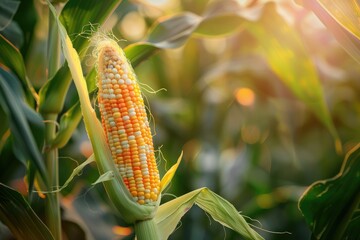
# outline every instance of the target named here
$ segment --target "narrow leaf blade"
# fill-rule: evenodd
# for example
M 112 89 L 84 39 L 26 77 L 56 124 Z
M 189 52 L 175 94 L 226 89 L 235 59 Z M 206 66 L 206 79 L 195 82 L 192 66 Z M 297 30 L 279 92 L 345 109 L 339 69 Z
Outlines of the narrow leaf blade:
M 308 8 L 314 12 L 324 24 L 333 34 L 337 40 L 348 53 L 351 56 L 360 64 L 360 28 L 358 24 L 358 20 L 360 13 L 360 7 L 358 2 L 349 0 L 343 1 L 315 0 L 304 0 L 304 6 Z
M 0 69 L 0 103 L 5 111 L 7 115 L 10 120 L 10 129 L 17 143 L 21 153 L 25 158 L 30 160 L 36 167 L 45 183 L 47 183 L 47 179 L 46 175 L 45 166 L 39 149 L 38 148 L 37 143 L 31 131 L 30 127 L 23 109 L 21 101 L 19 99 L 13 92 L 7 83 L 5 79 L 6 77 L 10 77 L 10 75 L 4 71 Z
M 249 22 L 246 26 L 247 30 L 255 37 L 261 46 L 261 50 L 270 67 L 284 84 L 292 91 L 295 96 L 307 105 L 318 118 L 328 129 L 334 138 L 336 142 L 340 141 L 338 135 L 325 102 L 323 91 L 315 67 L 310 58 L 300 38 L 294 29 L 291 28 L 276 12 L 274 5 L 269 3 L 265 6 L 263 15 L 260 21 L 255 23 Z
M 5 223 L 17 239 L 42 240 L 47 240 L 54 239 L 48 228 L 46 226 L 39 218 L 29 205 L 25 200 L 21 194 L 5 185 L 0 182 L 0 220 Z

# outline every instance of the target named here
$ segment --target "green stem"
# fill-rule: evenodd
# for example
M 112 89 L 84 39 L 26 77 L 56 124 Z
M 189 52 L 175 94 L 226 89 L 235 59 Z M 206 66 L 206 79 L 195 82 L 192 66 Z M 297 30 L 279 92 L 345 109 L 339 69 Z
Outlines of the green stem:
M 49 13 L 49 24 L 47 57 L 48 59 L 48 79 L 55 75 L 60 66 L 60 41 L 56 19 L 54 18 L 53 14 Z M 45 208 L 45 213 L 47 224 L 54 237 L 55 240 L 61 240 L 62 238 L 61 224 L 60 197 L 58 191 L 53 193 L 48 193 L 46 197 Z M 48 177 L 50 181 L 50 187 L 49 192 L 53 191 L 52 187 L 59 187 L 59 173 L 58 152 L 58 148 L 45 148 L 45 158 Z M 48 114 L 43 117 L 46 122 L 45 129 L 45 146 L 49 146 L 56 136 L 56 122 L 58 114 L 54 113 L 55 114 Z M 59 5 L 54 6 L 59 8 Z
M 58 148 L 53 148 L 51 149 L 46 149 L 45 156 L 45 160 L 46 164 L 47 172 L 50 182 L 50 189 L 46 189 L 50 192 L 46 195 L 45 208 L 45 213 L 47 224 L 55 239 L 56 240 L 61 240 L 61 216 L 59 198 L 59 193 L 57 192 L 51 193 L 52 187 L 56 187 L 59 186 L 58 159 Z M 45 143 L 46 145 L 54 139 L 56 131 L 56 126 L 55 122 L 58 114 L 50 114 L 45 116 L 44 117 L 46 122 L 45 131 Z
M 148 220 L 139 221 L 135 223 L 135 233 L 137 237 L 137 240 L 159 240 L 160 238 L 158 231 L 157 225 L 153 219 L 146 219 Z

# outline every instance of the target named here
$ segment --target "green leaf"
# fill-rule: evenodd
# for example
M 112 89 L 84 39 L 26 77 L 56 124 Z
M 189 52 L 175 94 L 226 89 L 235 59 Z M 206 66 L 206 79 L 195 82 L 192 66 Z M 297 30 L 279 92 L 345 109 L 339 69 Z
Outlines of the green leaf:
M 328 129 L 334 138 L 338 147 L 340 147 L 338 135 L 325 102 L 322 87 L 320 83 L 319 78 L 314 65 L 309 56 L 302 42 L 300 37 L 295 30 L 288 25 L 276 12 L 274 4 L 267 4 L 260 22 L 247 22 L 246 28 L 256 39 L 260 45 L 261 51 L 268 63 L 270 67 L 284 84 L 290 89 L 295 96 L 306 104 Z
M 51 148 L 61 148 L 65 146 L 67 144 L 82 118 L 81 110 L 79 101 L 77 102 L 65 113 L 62 116 L 60 120 L 59 129 L 56 136 L 52 142 L 51 143 Z
M 35 91 L 26 76 L 26 71 L 24 61 L 22 56 L 18 49 L 14 46 L 6 39 L 5 39 L 3 35 L 0 34 L 0 63 L 1 63 L 5 66 L 13 71 L 18 77 L 21 81 L 23 87 L 28 97 L 30 97 L 30 93 L 34 93 Z
M 79 52 L 84 53 L 86 48 L 88 47 L 90 43 L 88 39 L 94 34 L 97 29 L 93 27 L 100 27 L 110 15 L 121 1 L 122 0 L 107 0 L 103 1 L 89 0 L 69 0 L 66 4 L 60 15 L 60 18 L 64 25 L 69 35 L 74 43 L 74 48 Z M 41 89 L 39 95 L 40 99 L 39 106 L 39 111 L 43 113 L 60 113 L 63 107 L 67 91 L 71 82 L 71 75 L 67 64 L 65 63 L 58 71 L 53 78 L 46 83 Z
M 105 0 L 101 1 L 95 0 L 69 0 L 66 4 L 60 15 L 60 20 L 65 28 L 67 32 L 73 43 L 74 48 L 79 52 L 82 53 L 82 50 L 86 48 L 89 43 L 88 39 L 97 29 L 112 13 L 120 3 L 122 0 Z M 83 33 L 83 37 L 79 36 Z
M 302 212 L 316 239 L 332 240 L 333 239 L 357 239 L 360 234 L 359 226 L 360 200 L 360 143 L 350 151 L 345 158 L 340 172 L 333 178 L 316 182 L 310 186 L 299 201 L 299 207 Z
M 184 43 L 189 37 L 197 27 L 200 23 L 202 19 L 201 17 L 195 14 L 189 12 L 185 12 L 179 14 L 172 17 L 169 17 L 161 21 L 154 25 L 150 31 L 147 42 L 151 43 L 155 46 L 159 48 L 175 48 L 180 46 L 184 44 Z
M 26 201 L 21 194 L 14 190 L 1 183 L 0 184 L 0 219 L 11 231 L 16 238 L 17 239 L 42 240 L 47 240 L 54 239 L 48 228 L 46 226 L 39 218 Z
M 125 48 L 125 53 L 132 63 L 134 67 L 147 58 L 155 53 L 158 49 L 175 48 L 182 46 L 194 34 L 200 37 L 221 37 L 235 32 L 240 29 L 244 20 L 239 11 L 240 9 L 237 3 L 233 1 L 227 1 L 226 4 L 231 7 L 229 8 L 220 7 L 223 6 L 223 2 L 219 2 L 213 6 L 202 16 L 200 16 L 190 12 L 185 12 L 169 17 L 162 18 L 153 25 L 150 30 L 146 41 L 144 42 L 132 44 Z
M 161 239 L 167 239 L 174 230 L 184 214 L 195 204 L 211 215 L 212 218 L 221 224 L 237 232 L 246 239 L 264 239 L 251 228 L 241 214 L 237 211 L 233 205 L 223 198 L 206 188 L 202 188 L 193 191 L 161 205 L 160 206 L 154 218 L 156 223 L 157 223 L 160 234 L 163 238 Z
M 194 32 L 200 36 L 217 37 L 225 36 L 231 34 L 235 31 L 241 28 L 242 24 L 244 23 L 244 19 L 241 17 L 235 14 L 229 14 L 225 15 L 216 16 L 209 18 L 205 18 L 199 25 Z
M 12 21 L 13 18 L 20 4 L 20 1 L 8 0 L 4 0 L 0 2 L 0 31 L 4 30 Z
M 303 0 L 303 5 L 313 11 L 330 31 L 332 32 L 334 36 L 337 40 L 348 53 L 351 56 L 360 64 L 360 28 L 358 23 L 359 21 L 360 9 L 358 1 L 347 0 L 341 1 L 319 0 Z
M 9 123 L 11 132 L 14 137 L 17 149 L 16 153 L 21 154 L 17 156 L 23 156 L 23 161 L 30 160 L 36 167 L 45 183 L 47 183 L 47 180 L 44 162 L 36 141 L 29 125 L 27 118 L 32 118 L 30 121 L 36 122 L 40 120 L 39 116 L 34 113 L 30 114 L 30 110 L 24 107 L 24 105 L 19 99 L 8 84 L 6 79 L 10 79 L 12 81 L 17 81 L 10 74 L 0 69 L 0 103 L 3 109 L 10 120 Z M 41 136 L 41 130 L 38 135 Z
M 59 129 L 54 139 L 49 146 L 52 148 L 62 148 L 67 144 L 82 118 L 81 110 L 79 100 L 69 109 L 61 116 Z M 97 89 L 96 82 L 96 71 L 94 66 L 86 77 L 87 88 L 90 93 L 90 97 L 94 97 Z
M 132 44 L 128 46 L 124 49 L 126 56 L 129 60 L 134 68 L 138 65 L 144 60 L 156 53 L 159 49 L 157 47 L 150 43 L 144 42 L 140 42 L 142 43 L 138 43 Z

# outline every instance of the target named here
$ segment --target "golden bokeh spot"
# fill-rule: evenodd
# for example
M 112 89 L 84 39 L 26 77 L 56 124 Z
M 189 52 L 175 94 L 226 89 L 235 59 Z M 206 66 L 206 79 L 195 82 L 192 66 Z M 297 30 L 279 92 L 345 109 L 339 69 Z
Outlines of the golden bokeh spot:
M 81 142 L 80 146 L 80 150 L 81 154 L 87 158 L 91 156 L 93 153 L 93 151 L 91 143 L 89 140 L 85 140 Z
M 239 88 L 235 90 L 235 97 L 238 103 L 244 106 L 251 106 L 254 104 L 255 100 L 255 93 L 249 88 L 245 88 Z
M 133 229 L 129 227 L 115 226 L 112 229 L 112 230 L 115 235 L 122 236 L 127 236 L 131 234 L 133 230 L 131 230 Z
M 125 38 L 132 41 L 136 41 L 141 39 L 145 34 L 147 30 L 145 21 L 142 15 L 141 15 L 137 12 L 131 12 L 126 15 L 125 16 L 120 23 L 119 27 L 121 31 Z

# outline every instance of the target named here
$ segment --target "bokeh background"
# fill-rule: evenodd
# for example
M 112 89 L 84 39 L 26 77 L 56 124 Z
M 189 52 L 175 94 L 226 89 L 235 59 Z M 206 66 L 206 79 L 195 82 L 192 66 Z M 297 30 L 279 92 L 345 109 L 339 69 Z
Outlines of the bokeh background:
M 207 187 L 227 199 L 255 225 L 266 239 L 309 239 L 311 233 L 298 207 L 298 201 L 309 185 L 318 180 L 329 178 L 338 173 L 345 153 L 359 141 L 360 88 L 358 63 L 350 57 L 316 15 L 293 1 L 273 1 L 239 0 L 214 4 L 208 0 L 135 0 L 122 2 L 102 28 L 103 32 L 112 32 L 122 47 L 146 40 L 153 25 L 169 16 L 189 12 L 203 16 L 217 8 L 231 8 L 251 23 L 246 25 L 234 23 L 231 18 L 212 22 L 207 34 L 195 33 L 179 46 L 169 49 L 162 49 L 135 68 L 150 113 L 157 158 L 161 175 L 175 162 L 183 150 L 183 160 L 170 187 L 163 196 L 164 202 L 200 187 Z M 69 225 L 73 224 L 93 233 L 96 239 L 131 239 L 133 231 L 114 213 L 101 185 L 90 185 L 99 177 L 95 166 L 89 166 L 63 191 L 62 206 Z M 330 131 L 306 102 L 298 98 L 292 89 L 283 81 L 281 73 L 312 78 L 302 67 L 289 69 L 289 65 L 278 65 L 278 72 L 269 63 L 277 61 L 277 55 L 264 57 L 265 48 L 279 47 L 272 44 L 273 36 L 265 31 L 254 37 L 253 30 L 265 25 L 281 29 L 288 33 L 281 35 L 280 46 L 287 46 L 285 50 L 279 49 L 279 55 L 284 54 L 299 60 L 300 67 L 304 58 L 309 59 L 317 74 L 326 105 L 342 144 L 343 151 L 337 151 L 336 140 Z M 184 217 L 171 239 L 239 239 L 238 234 L 219 225 L 195 205 Z M 46 62 L 44 43 L 48 34 L 43 34 L 47 26 L 41 19 L 46 17 L 45 6 L 38 2 L 29 3 L 28 13 L 36 17 L 31 48 L 22 50 L 26 52 L 28 74 L 30 79 L 36 79 L 35 86 L 39 87 L 44 83 L 46 74 L 40 66 Z M 74 168 L 91 154 L 91 147 L 82 122 L 67 145 L 60 152 L 60 182 L 64 183 Z M 2 182 L 9 182 L 13 186 L 21 187 L 21 177 L 16 182 L 13 176 L 22 176 L 24 170 L 18 165 L 8 177 L 0 166 Z M 76 100 L 76 90 L 72 85 L 67 97 L 66 106 L 71 106 Z M 92 66 L 91 49 L 87 53 L 89 59 L 84 65 L 84 70 Z M 230 30 L 219 35 L 215 32 L 230 26 Z M 6 230 L 1 230 L 0 234 L 6 239 Z M 294 33 L 300 44 L 294 43 Z M 79 37 L 86 37 L 86 33 L 79 33 Z

